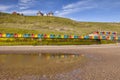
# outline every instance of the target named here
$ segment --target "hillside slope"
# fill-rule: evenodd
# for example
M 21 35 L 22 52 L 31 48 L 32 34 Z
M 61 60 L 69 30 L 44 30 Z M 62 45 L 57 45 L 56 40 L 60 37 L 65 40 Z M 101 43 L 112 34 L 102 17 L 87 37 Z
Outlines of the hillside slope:
M 43 16 L 45 17 L 33 16 L 24 16 L 12 15 L 5 13 L 0 13 L 0 33 L 44 33 L 51 34 L 49 33 L 56 34 L 71 34 L 84 35 L 90 33 L 94 31 L 100 30 L 107 31 L 118 31 L 116 32 L 120 33 L 120 23 L 107 23 L 91 22 L 80 22 L 74 21 L 70 19 L 57 17 L 51 17 Z

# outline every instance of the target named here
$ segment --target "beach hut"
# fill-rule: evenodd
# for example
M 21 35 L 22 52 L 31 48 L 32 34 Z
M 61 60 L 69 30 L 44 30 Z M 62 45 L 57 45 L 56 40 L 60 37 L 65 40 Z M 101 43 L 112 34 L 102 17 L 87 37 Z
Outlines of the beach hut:
M 3 33 L 2 36 L 4 38 L 6 38 L 6 33 Z
M 111 33 L 112 32 L 106 32 L 106 34 L 108 37 Z
M 16 32 L 14 35 L 15 38 L 18 38 L 18 34 Z
M 114 40 L 118 40 L 118 36 L 116 36 L 115 35 Z
M 106 40 L 110 40 L 112 38 L 110 36 L 106 36 Z
M 102 39 L 105 40 L 106 40 L 106 36 L 102 36 Z
M 60 58 L 64 58 L 65 57 L 63 53 L 61 56 L 60 54 Z
M 114 36 L 111 36 L 111 40 L 114 40 Z
M 98 37 L 99 36 L 94 36 L 94 40 L 95 38 L 97 41 Z
M 54 35 L 52 34 L 50 34 L 50 38 L 53 39 L 54 37 Z
M 102 37 L 103 36 L 98 36 L 98 40 L 99 38 L 101 41 Z
M 117 36 L 117 32 L 112 32 L 113 37 L 114 36 Z
M 26 38 L 26 34 L 23 34 L 23 37 Z
M 38 34 L 34 34 L 36 35 L 33 37 L 38 38 Z
M 72 39 L 74 38 L 74 35 L 70 35 L 69 38 Z
M 35 34 L 31 34 L 31 38 L 35 38 Z
M 47 38 L 47 34 L 44 34 L 44 38 Z
M 22 38 L 22 34 L 18 34 L 18 38 Z
M 95 32 L 99 35 L 100 35 L 100 32 L 99 31 Z
M 89 36 L 84 36 L 84 39 L 89 39 Z
M 79 36 L 79 39 L 84 39 L 84 36 Z
M 24 34 L 23 36 L 24 38 L 28 38 L 31 37 L 30 34 Z
M 0 37 L 2 37 L 2 33 L 0 33 Z
M 103 35 L 103 32 L 100 32 L 100 35 Z
M 94 36 L 89 36 L 89 37 L 91 40 L 94 39 Z
M 56 38 L 60 39 L 61 37 L 61 35 L 56 35 Z
M 71 57 L 74 58 L 76 56 L 73 54 L 71 54 Z
M 11 34 L 10 33 L 6 33 L 6 37 L 9 38 L 11 37 Z
M 102 32 L 104 36 L 105 34 L 104 30 L 103 32 Z
M 64 35 L 64 39 L 67 39 L 68 37 L 68 35 Z
M 64 38 L 64 35 L 61 35 L 61 38 Z
M 11 38 L 14 38 L 14 34 L 12 32 L 10 35 Z
M 118 40 L 120 40 L 120 36 L 119 35 Z
M 50 34 L 46 34 L 47 38 L 50 38 Z
M 74 35 L 74 39 L 77 39 L 79 37 L 76 35 Z
M 43 38 L 43 34 L 38 34 L 38 38 Z

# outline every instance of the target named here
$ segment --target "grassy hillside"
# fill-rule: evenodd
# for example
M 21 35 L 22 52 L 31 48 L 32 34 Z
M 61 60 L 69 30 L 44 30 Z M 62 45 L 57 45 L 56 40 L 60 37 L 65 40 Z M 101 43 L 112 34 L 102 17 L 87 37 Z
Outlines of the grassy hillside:
M 49 17 L 45 16 L 47 17 L 31 16 L 22 16 L 12 15 L 5 13 L 0 13 L 0 33 L 47 33 L 47 34 L 51 33 L 56 34 L 71 34 L 84 35 L 92 32 L 97 30 L 110 31 L 117 31 L 120 35 L 120 23 L 107 23 L 91 22 L 80 22 L 74 21 L 70 19 L 63 18 L 57 17 Z

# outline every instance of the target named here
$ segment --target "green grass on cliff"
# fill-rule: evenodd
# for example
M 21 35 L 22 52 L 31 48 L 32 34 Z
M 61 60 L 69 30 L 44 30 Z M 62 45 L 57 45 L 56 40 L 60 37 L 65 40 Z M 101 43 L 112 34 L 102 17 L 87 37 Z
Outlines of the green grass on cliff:
M 92 22 L 78 22 L 70 19 L 57 17 L 51 17 L 43 16 L 45 17 L 33 16 L 21 16 L 13 15 L 5 13 L 0 13 L 0 33 L 42 33 L 51 34 L 49 33 L 56 34 L 70 34 L 85 35 L 94 31 L 100 30 L 105 31 L 117 31 L 120 35 L 120 23 L 108 23 Z

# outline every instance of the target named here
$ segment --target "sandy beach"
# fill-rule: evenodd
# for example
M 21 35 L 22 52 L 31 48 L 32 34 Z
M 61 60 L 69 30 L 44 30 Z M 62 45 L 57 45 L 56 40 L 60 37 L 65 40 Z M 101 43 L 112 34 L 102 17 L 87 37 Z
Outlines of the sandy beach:
M 89 51 L 93 50 L 94 53 L 96 50 L 97 49 L 101 49 L 98 51 L 104 51 L 104 49 L 111 49 L 120 48 L 120 44 L 109 44 L 107 45 L 72 45 L 68 46 L 70 45 L 66 46 L 67 45 L 63 46 L 0 46 L 0 53 L 17 53 L 15 54 L 19 53 L 23 54 L 21 53 L 78 53 L 83 52 L 86 51 L 84 52 L 91 50 Z
M 51 77 L 51 79 L 44 76 L 42 77 L 44 78 L 36 79 L 37 80 L 120 80 L 120 44 L 110 44 L 108 45 L 90 45 L 72 46 L 11 46 L 1 46 L 0 48 L 0 52 L 1 54 L 6 53 L 31 53 L 29 52 L 34 53 L 64 53 L 83 54 L 87 58 L 87 62 L 82 65 L 82 67 L 76 69 L 68 72 L 66 73 L 57 74 Z M 30 77 L 30 79 L 28 80 L 34 80 L 32 79 L 36 77 Z M 21 79 L 18 80 L 22 80 L 22 77 Z M 1 80 L 2 80 L 2 78 L 0 79 Z M 77 65 L 79 65 L 78 63 Z

